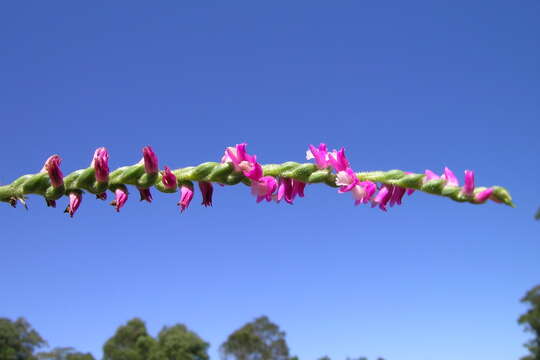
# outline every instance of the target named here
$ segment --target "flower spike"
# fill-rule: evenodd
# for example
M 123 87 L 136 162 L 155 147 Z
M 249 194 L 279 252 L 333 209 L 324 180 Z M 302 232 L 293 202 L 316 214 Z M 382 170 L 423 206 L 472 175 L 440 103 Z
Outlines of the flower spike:
M 328 152 L 326 144 L 322 143 L 317 147 L 310 145 L 306 156 L 315 160 L 315 164 L 291 162 L 264 165 L 258 162 L 256 156 L 248 154 L 245 142 L 226 149 L 220 163 L 213 162 L 172 170 L 167 167 L 159 174 L 157 157 L 150 146 L 143 148 L 143 157 L 139 163 L 121 167 L 113 171 L 109 171 L 109 154 L 104 147 L 96 149 L 89 167 L 72 172 L 64 177 L 60 168 L 61 158 L 56 154 L 49 158 L 39 173 L 20 176 L 10 184 L 0 186 L 0 200 L 14 207 L 19 201 L 26 207 L 27 195 L 32 194 L 44 197 L 48 206 L 53 207 L 63 195 L 70 199 L 66 210 L 72 217 L 80 206 L 83 192 L 88 192 L 103 200 L 107 199 L 107 191 L 114 193 L 113 204 L 118 212 L 124 206 L 128 198 L 128 185 L 138 189 L 142 200 L 151 202 L 152 198 L 151 187 L 163 193 L 173 193 L 180 186 L 180 211 L 184 211 L 189 205 L 193 197 L 193 182 L 198 182 L 202 197 L 202 206 L 212 206 L 213 184 L 224 186 L 242 183 L 249 186 L 257 202 L 276 200 L 292 203 L 296 197 L 303 197 L 306 185 L 319 183 L 338 188 L 338 193 L 351 193 L 355 205 L 368 204 L 386 211 L 390 207 L 401 204 L 405 194 L 411 194 L 416 191 L 442 196 L 458 202 L 468 202 L 474 204 L 482 204 L 489 201 L 514 206 L 511 196 L 505 188 L 499 186 L 476 187 L 473 170 L 466 170 L 464 184 L 461 188 L 457 178 L 449 168 L 445 168 L 441 177 L 429 169 L 420 174 L 399 170 L 363 172 L 353 171 L 343 149 Z

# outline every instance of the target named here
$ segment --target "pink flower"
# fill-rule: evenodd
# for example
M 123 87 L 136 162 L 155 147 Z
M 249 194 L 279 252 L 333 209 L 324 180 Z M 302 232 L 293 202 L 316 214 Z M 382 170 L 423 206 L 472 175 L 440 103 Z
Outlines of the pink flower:
M 440 177 L 432 171 L 427 169 L 425 171 L 425 176 L 423 180 L 424 184 L 425 183 L 432 180 L 436 180 L 440 179 Z
M 143 188 L 138 188 L 138 189 L 140 193 L 140 201 L 146 201 L 150 203 L 151 203 L 153 199 L 149 188 L 141 189 Z M 127 201 L 127 198 L 126 199 Z
M 182 212 L 186 209 L 187 209 L 189 205 L 193 198 L 194 194 L 192 187 L 184 185 L 182 185 L 181 188 L 181 194 L 180 201 L 178 204 L 180 207 L 180 211 Z
M 457 178 L 451 170 L 447 167 L 445 167 L 444 172 L 444 174 L 440 177 L 446 180 L 446 186 L 455 186 L 455 187 L 459 186 L 459 183 Z
M 389 200 L 391 208 L 394 204 L 401 205 L 402 201 L 402 199 L 406 191 L 406 188 L 401 187 L 397 186 L 393 186 L 392 193 Z
M 108 182 L 109 172 L 108 162 L 109 160 L 109 155 L 107 149 L 104 147 L 99 147 L 95 152 L 90 166 L 95 169 L 95 177 L 98 182 Z
M 247 154 L 246 149 L 247 143 L 241 143 L 243 144 L 238 144 L 234 147 L 228 147 L 225 151 L 225 153 L 221 160 L 222 163 L 229 162 L 233 164 L 235 171 L 241 171 L 244 175 L 252 180 L 258 181 L 262 177 L 263 173 L 262 167 L 256 160 L 256 156 Z
M 283 199 L 289 204 L 293 204 L 294 198 L 297 196 L 304 197 L 304 189 L 306 184 L 300 181 L 294 179 L 286 178 L 281 178 L 279 182 L 278 189 L 277 193 L 275 197 L 276 201 L 279 202 Z
M 145 172 L 149 174 L 154 174 L 158 172 L 158 160 L 153 150 L 150 146 L 145 146 L 143 149 L 143 157 L 142 161 L 144 162 Z
M 470 196 L 473 194 L 475 186 L 474 176 L 474 172 L 470 170 L 465 170 L 465 183 L 462 192 L 467 195 Z
M 477 203 L 482 203 L 488 200 L 492 194 L 493 193 L 493 189 L 489 188 L 484 190 L 483 190 L 476 194 L 474 198 L 474 201 Z
M 304 197 L 304 190 L 307 184 L 303 182 L 297 180 L 293 180 L 293 191 L 300 197 Z
M 257 162 L 253 163 L 249 163 L 245 161 L 240 164 L 241 169 L 242 167 L 243 169 L 243 174 L 248 178 L 254 181 L 258 181 L 263 175 L 263 171 L 262 166 L 258 163 Z
M 336 172 L 345 171 L 346 171 L 346 169 L 350 167 L 349 163 L 345 155 L 345 151 L 343 147 L 339 151 L 333 150 L 333 152 L 328 154 L 328 160 L 331 165 L 332 165 Z
M 212 202 L 213 188 L 212 184 L 209 182 L 201 181 L 200 183 L 199 181 L 199 186 L 202 196 L 203 200 L 202 203 L 205 207 L 210 206 L 212 206 Z
M 353 196 L 355 199 L 355 205 L 357 205 L 361 203 L 368 203 L 376 192 L 377 188 L 376 184 L 370 181 L 363 181 L 358 184 L 352 191 Z M 360 186 L 363 190 L 363 192 L 361 192 L 356 188 Z
M 69 203 L 64 212 L 69 214 L 72 218 L 78 209 L 82 200 L 82 192 L 77 191 L 73 191 L 69 193 Z
M 386 206 L 391 197 L 391 193 L 392 189 L 390 185 L 384 185 L 379 191 L 377 195 L 375 197 L 372 202 L 372 207 L 374 207 L 378 205 L 381 210 L 386 211 L 388 211 L 387 210 Z
M 128 200 L 128 192 L 126 188 L 124 187 L 120 187 L 115 190 L 115 200 L 111 201 L 111 205 L 115 206 L 117 212 L 121 211 L 120 210 Z
M 272 195 L 278 187 L 276 180 L 270 176 L 265 176 L 256 181 L 252 181 L 251 188 L 251 193 L 257 197 L 256 202 L 258 203 L 265 199 L 268 201 L 272 201 Z
M 221 160 L 222 163 L 229 162 L 233 163 L 234 167 L 236 171 L 243 171 L 240 167 L 240 163 L 244 161 L 251 163 L 256 163 L 256 157 L 248 154 L 246 150 L 247 143 L 242 143 L 237 145 L 234 147 L 230 147 L 226 148 L 224 155 Z
M 63 175 L 60 166 L 62 159 L 57 155 L 51 155 L 46 161 L 41 171 L 42 172 L 47 172 L 49 176 L 50 180 L 52 186 L 56 188 L 63 186 Z
M 175 189 L 177 186 L 177 181 L 176 176 L 172 172 L 168 166 L 165 166 L 163 171 L 161 172 L 162 176 L 162 182 L 164 186 L 168 189 Z
M 318 148 L 316 148 L 312 145 L 310 143 L 309 148 L 306 152 L 306 160 L 315 159 L 318 168 L 320 169 L 324 169 L 328 167 L 330 165 L 329 160 L 329 156 L 327 150 L 326 144 L 322 143 L 321 143 Z
M 360 182 L 354 172 L 351 168 L 348 168 L 344 171 L 338 171 L 336 178 L 336 185 L 340 186 L 338 193 L 352 192 L 351 193 L 355 201 L 355 205 L 368 202 L 376 191 L 376 186 L 373 182 L 369 181 Z
M 346 170 L 339 171 L 336 176 L 336 185 L 340 186 L 338 192 L 341 193 L 347 192 L 352 190 L 359 182 L 358 178 L 354 172 L 351 168 L 346 168 Z

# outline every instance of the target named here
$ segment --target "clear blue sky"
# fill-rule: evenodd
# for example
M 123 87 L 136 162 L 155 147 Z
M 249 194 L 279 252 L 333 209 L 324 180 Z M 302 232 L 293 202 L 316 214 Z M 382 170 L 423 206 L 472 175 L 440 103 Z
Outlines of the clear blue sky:
M 53 346 L 72 346 L 100 357 L 102 345 L 120 324 L 135 316 L 143 318 L 154 336 L 163 325 L 183 322 L 211 343 L 210 354 L 215 360 L 228 333 L 264 313 L 286 330 L 291 352 L 306 360 L 327 354 L 335 360 L 362 355 L 397 360 L 514 359 L 525 353 L 522 344 L 528 337 L 515 322 L 525 308 L 518 301 L 525 291 L 540 282 L 540 223 L 532 219 L 539 204 L 539 45 L 540 3 L 536 1 L 354 1 L 324 2 L 320 1 L 88 2 L 56 1 L 4 2 L 0 7 L 0 119 L 2 126 L 0 183 L 8 183 L 20 175 L 38 171 L 49 154 L 61 154 L 65 173 L 88 165 L 94 148 L 105 145 L 111 152 L 111 168 L 139 161 L 142 146 L 152 144 L 162 163 L 176 168 L 219 159 L 226 146 L 245 141 L 262 162 L 303 161 L 307 144 L 325 141 L 332 147 L 346 146 L 355 170 L 402 169 L 417 172 L 449 166 L 462 178 L 463 169 L 475 169 L 478 184 L 507 186 L 515 197 L 516 209 L 492 203 L 479 207 L 417 193 L 387 213 L 366 207 L 353 207 L 351 198 L 324 186 L 308 186 L 305 198 L 293 205 L 256 204 L 247 187 L 216 188 L 213 208 L 202 208 L 198 194 L 188 212 L 179 215 L 176 195 L 154 194 L 154 204 L 139 203 L 136 189 L 120 214 L 104 203 L 85 196 L 79 213 L 72 219 L 62 213 L 65 201 L 56 209 L 46 208 L 43 199 L 31 197 L 28 211 L 0 206 L 2 229 L 0 245 L 0 316 L 25 316 Z

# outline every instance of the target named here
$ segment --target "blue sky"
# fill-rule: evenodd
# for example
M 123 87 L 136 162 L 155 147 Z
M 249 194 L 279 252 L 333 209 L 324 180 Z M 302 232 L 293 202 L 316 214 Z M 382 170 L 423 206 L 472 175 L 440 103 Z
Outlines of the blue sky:
M 0 244 L 0 316 L 25 316 L 53 346 L 72 346 L 101 357 L 101 346 L 120 324 L 137 315 L 145 320 L 152 335 L 165 324 L 184 323 L 211 343 L 210 356 L 218 359 L 218 347 L 234 329 L 264 313 L 285 330 L 291 351 L 303 360 L 328 355 L 337 360 L 350 356 L 382 356 L 390 360 L 514 359 L 525 353 L 522 344 L 528 337 L 515 322 L 525 308 L 518 302 L 524 292 L 539 282 L 540 224 L 532 219 L 539 204 L 539 46 L 540 3 L 532 1 L 428 1 L 342 2 L 302 1 L 111 2 L 6 2 L 0 6 L 0 79 L 0 116 L 2 128 L 0 183 L 5 184 L 23 174 L 38 171 L 49 154 L 61 154 L 65 173 L 88 165 L 94 149 L 105 145 L 110 151 L 112 168 L 139 161 L 142 146 L 152 144 L 162 163 L 175 168 L 221 159 L 224 147 L 245 141 L 263 164 L 304 159 L 307 143 L 327 142 L 331 148 L 345 146 L 355 170 L 401 169 L 416 172 L 448 166 L 462 177 L 463 169 L 475 169 L 478 185 L 503 185 L 510 190 L 518 207 L 513 209 L 492 203 L 478 207 L 418 193 L 387 213 L 366 207 L 354 207 L 351 198 L 323 186 L 308 186 L 305 197 L 293 205 L 257 204 L 244 186 L 216 188 L 213 208 L 202 208 L 198 194 L 188 212 L 179 215 L 176 205 L 179 196 L 154 193 L 154 204 L 139 203 L 136 189 L 120 214 L 104 203 L 86 196 L 75 219 L 62 214 L 63 202 L 54 210 L 46 208 L 43 200 L 32 196 L 29 211 L 0 207 L 3 229 Z

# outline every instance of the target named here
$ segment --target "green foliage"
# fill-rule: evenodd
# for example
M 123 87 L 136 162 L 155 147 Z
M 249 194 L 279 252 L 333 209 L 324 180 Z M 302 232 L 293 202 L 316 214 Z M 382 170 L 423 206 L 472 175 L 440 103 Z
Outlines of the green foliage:
M 57 347 L 48 352 L 42 352 L 37 355 L 38 359 L 43 360 L 96 360 L 90 353 L 86 353 L 76 352 L 74 348 L 70 347 Z
M 226 341 L 221 345 L 221 349 L 224 359 L 247 360 L 289 360 L 289 349 L 285 339 L 285 332 L 279 330 L 278 326 L 270 321 L 267 316 L 262 316 L 245 325 L 231 334 Z
M 103 348 L 103 360 L 147 360 L 152 359 L 151 355 L 155 352 L 155 347 L 157 346 L 157 342 L 148 334 L 145 323 L 140 318 L 135 318 L 127 322 L 127 324 L 119 327 L 116 332 L 105 344 Z
M 524 360 L 540 360 L 540 285 L 537 286 L 528 291 L 520 301 L 531 306 L 527 312 L 519 317 L 518 322 L 520 325 L 524 325 L 526 331 L 533 333 L 534 337 L 525 346 L 531 354 L 521 359 Z
M 6 318 L 0 318 L 0 360 L 36 360 L 37 358 L 34 354 L 35 349 L 40 347 L 46 345 L 46 341 L 41 337 L 37 331 L 33 329 L 26 319 L 22 318 L 12 321 Z
M 125 325 L 119 327 L 114 335 L 104 344 L 104 360 L 210 360 L 207 351 L 209 344 L 204 341 L 196 334 L 188 329 L 185 325 L 179 324 L 169 327 L 164 327 L 159 334 L 157 340 L 150 336 L 147 331 L 145 323 L 140 319 L 134 318 Z
M 156 358 L 160 360 L 208 360 L 209 358 L 207 351 L 209 344 L 201 339 L 197 334 L 187 329 L 186 325 L 178 324 L 171 327 L 164 327 L 159 333 L 157 342 L 158 342 L 157 354 Z
M 95 359 L 92 354 L 88 353 L 84 354 L 84 353 L 75 352 L 77 353 L 68 354 L 66 357 L 66 360 L 95 360 Z

